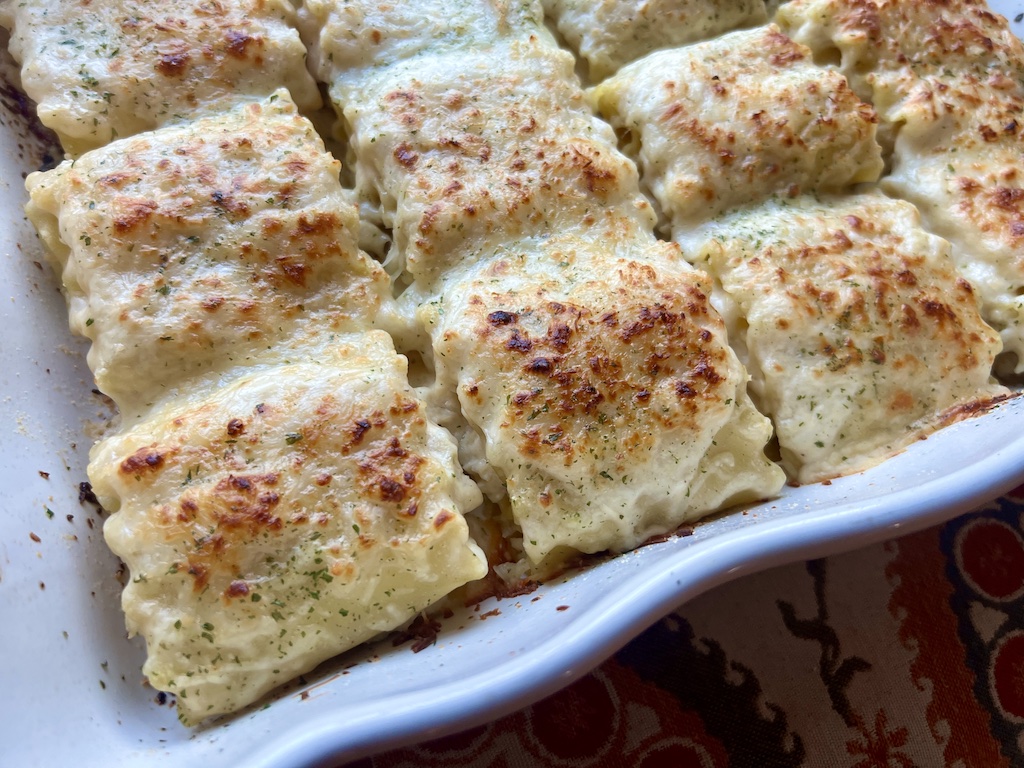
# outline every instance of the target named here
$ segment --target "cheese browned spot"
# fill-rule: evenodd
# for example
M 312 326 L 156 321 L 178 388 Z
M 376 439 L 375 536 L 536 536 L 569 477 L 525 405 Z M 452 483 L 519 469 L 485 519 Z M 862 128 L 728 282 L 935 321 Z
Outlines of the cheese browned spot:
M 785 468 L 800 483 L 812 482 L 863 469 L 884 460 L 918 438 L 1009 393 L 991 379 L 992 364 L 1001 347 L 997 333 L 980 319 L 973 289 L 955 270 L 948 243 L 923 231 L 914 207 L 876 195 L 817 200 L 807 197 L 755 207 L 722 217 L 703 232 L 704 244 L 699 254 L 721 285 L 723 301 L 736 307 L 726 315 L 743 317 L 729 332 L 745 349 L 755 402 L 773 418 Z
M 864 98 L 874 101 L 892 148 L 893 173 L 882 181 L 884 190 L 918 205 L 928 228 L 951 242 L 958 269 L 976 288 L 984 317 L 1000 332 L 1005 350 L 1015 355 L 1017 371 L 1024 371 L 1024 261 L 1019 257 L 1024 239 L 1024 140 L 1019 126 L 1024 109 L 1024 45 L 1010 30 L 1007 21 L 977 0 L 908 3 L 891 0 L 797 0 L 780 7 L 779 18 L 796 37 L 811 46 L 819 57 L 835 60 Z
M 11 30 L 10 51 L 22 67 L 21 84 L 38 106 L 39 119 L 58 134 L 66 151 L 74 156 L 113 140 L 171 123 L 191 121 L 202 110 L 218 110 L 238 101 L 268 96 L 279 87 L 287 87 L 301 108 L 315 108 L 321 104 L 317 87 L 305 68 L 305 50 L 293 26 L 296 11 L 284 0 L 177 0 L 147 3 L 136 0 L 39 0 L 32 2 L 0 2 L 0 24 Z
M 149 448 L 141 448 L 121 462 L 119 470 L 122 474 L 134 476 L 138 479 L 144 474 L 159 470 L 164 463 L 165 456 L 150 446 Z

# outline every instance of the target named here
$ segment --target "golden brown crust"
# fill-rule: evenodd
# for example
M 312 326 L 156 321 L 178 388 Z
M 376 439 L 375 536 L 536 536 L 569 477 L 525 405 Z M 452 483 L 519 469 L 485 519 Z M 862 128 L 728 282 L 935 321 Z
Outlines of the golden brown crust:
M 512 294 L 473 294 L 468 303 L 468 314 L 458 323 L 472 329 L 474 347 L 510 379 L 504 389 L 516 392 L 498 417 L 524 459 L 572 465 L 579 457 L 606 456 L 607 468 L 621 476 L 652 447 L 657 432 L 679 429 L 700 432 L 702 415 L 734 394 L 725 345 L 713 343 L 707 298 L 695 284 L 680 283 L 678 292 L 665 288 L 657 292 L 658 275 L 650 266 L 633 263 L 620 268 L 622 283 L 590 297 L 602 296 L 601 306 L 566 299 L 550 300 L 544 288 Z M 462 385 L 467 397 L 480 398 L 478 384 Z M 442 349 L 457 336 L 454 330 L 443 335 Z M 617 446 L 613 456 L 608 454 L 608 444 Z

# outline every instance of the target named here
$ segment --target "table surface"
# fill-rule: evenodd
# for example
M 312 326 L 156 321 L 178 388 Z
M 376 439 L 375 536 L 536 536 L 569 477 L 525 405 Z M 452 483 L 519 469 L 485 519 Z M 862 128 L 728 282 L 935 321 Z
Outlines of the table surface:
M 550 698 L 479 728 L 354 763 L 352 768 L 524 768 L 528 766 L 590 767 L 769 768 L 775 767 L 896 768 L 943 766 L 994 768 L 1024 765 L 1024 488 L 938 527 L 839 556 L 781 567 L 735 581 L 703 595 L 665 618 L 588 676 Z

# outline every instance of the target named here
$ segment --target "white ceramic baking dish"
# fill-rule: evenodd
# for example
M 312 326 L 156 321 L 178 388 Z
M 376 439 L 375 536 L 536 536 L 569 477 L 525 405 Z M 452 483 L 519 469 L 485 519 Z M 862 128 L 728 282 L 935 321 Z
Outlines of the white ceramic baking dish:
M 84 345 L 68 334 L 63 301 L 23 213 L 23 173 L 39 165 L 42 144 L 28 131 L 13 91 L 0 93 L 0 202 L 4 213 L 0 236 L 0 639 L 0 766 L 193 766 L 198 764 L 285 768 L 352 758 L 477 724 L 546 695 L 582 675 L 675 606 L 727 580 L 789 561 L 849 549 L 941 522 L 1024 481 L 1024 402 L 1015 399 L 987 414 L 945 430 L 874 470 L 823 485 L 786 489 L 781 499 L 700 524 L 692 536 L 672 539 L 602 563 L 518 598 L 486 602 L 446 621 L 435 644 L 419 653 L 386 641 L 346 654 L 240 715 L 191 731 L 179 726 L 173 709 L 141 682 L 142 644 L 126 639 L 119 601 L 118 561 L 103 546 L 99 513 L 77 497 L 96 423 L 109 414 L 83 362 Z M 1005 0 L 996 9 L 1012 17 L 1018 10 Z

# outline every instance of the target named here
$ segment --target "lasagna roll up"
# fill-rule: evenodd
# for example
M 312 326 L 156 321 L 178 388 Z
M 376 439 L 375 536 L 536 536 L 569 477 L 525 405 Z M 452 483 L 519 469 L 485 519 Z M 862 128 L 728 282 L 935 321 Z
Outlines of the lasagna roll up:
M 880 148 L 875 140 L 876 118 L 872 109 L 858 98 L 841 75 L 818 68 L 811 59 L 810 50 L 785 37 L 774 25 L 730 34 L 716 40 L 653 54 L 629 66 L 590 92 L 592 101 L 624 138 L 624 149 L 637 160 L 646 182 L 669 220 L 673 236 L 680 236 L 716 215 L 742 205 L 757 203 L 776 195 L 793 196 L 805 191 L 842 191 L 857 183 L 877 180 L 883 168 Z
M 335 338 L 307 351 L 307 361 L 255 369 L 226 385 L 168 401 L 140 423 L 94 447 L 88 472 L 99 500 L 113 513 L 103 527 L 108 546 L 129 566 L 130 577 L 122 598 L 129 632 L 145 637 L 148 657 L 142 670 L 153 687 L 176 694 L 179 717 L 187 724 L 241 708 L 273 688 L 381 632 L 393 630 L 454 589 L 487 573 L 485 559 L 470 539 L 463 512 L 479 504 L 479 492 L 460 470 L 452 437 L 425 418 L 424 407 L 407 384 L 405 364 L 383 332 L 374 331 Z
M 865 469 L 903 449 L 907 444 L 1009 393 L 991 379 L 992 364 L 1001 347 L 997 333 L 980 318 L 974 288 L 955 271 L 948 242 L 924 231 L 914 206 L 876 194 L 817 199 L 809 196 L 738 210 L 714 221 L 697 256 L 720 281 L 722 303 L 733 308 L 725 315 L 744 318 L 733 325 L 731 337 L 745 349 L 757 403 L 775 424 L 784 468 L 799 483 L 809 483 Z
M 57 133 L 66 151 L 73 156 L 113 140 L 173 122 L 190 121 L 197 112 L 243 100 L 265 97 L 285 86 L 302 109 L 319 107 L 319 91 L 305 67 L 305 50 L 292 24 L 296 13 L 287 0 L 163 0 L 157 3 L 138 0 L 0 0 L 0 24 L 11 30 L 10 51 L 22 66 L 21 79 L 26 92 L 37 104 L 40 121 Z
M 292 359 L 321 334 L 367 328 L 392 314 L 387 274 L 354 245 L 358 214 L 339 184 L 340 163 L 328 154 L 309 121 L 299 116 L 286 91 L 262 101 L 243 105 L 222 114 L 125 139 L 28 179 L 28 215 L 39 231 L 66 293 L 72 330 L 93 342 L 87 358 L 99 388 L 116 402 L 125 420 L 138 418 L 159 401 L 203 380 L 211 381 L 254 363 Z
M 177 711 L 186 724 L 242 707 L 275 686 L 380 632 L 395 628 L 453 589 L 486 573 L 485 559 L 470 538 L 463 513 L 481 503 L 480 493 L 457 464 L 452 436 L 428 420 L 389 335 L 374 326 L 394 315 L 387 276 L 357 245 L 357 211 L 338 183 L 338 165 L 283 90 L 266 100 L 121 140 L 29 179 L 30 211 L 62 275 L 74 328 L 94 340 L 89 359 L 98 381 L 124 409 L 121 430 L 93 447 L 88 475 L 103 506 L 112 512 L 103 529 L 109 546 L 130 568 L 123 600 L 129 631 L 145 637 L 148 656 L 144 671 L 153 687 L 177 694 Z

